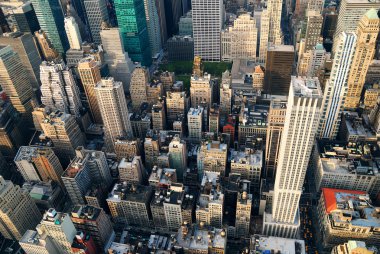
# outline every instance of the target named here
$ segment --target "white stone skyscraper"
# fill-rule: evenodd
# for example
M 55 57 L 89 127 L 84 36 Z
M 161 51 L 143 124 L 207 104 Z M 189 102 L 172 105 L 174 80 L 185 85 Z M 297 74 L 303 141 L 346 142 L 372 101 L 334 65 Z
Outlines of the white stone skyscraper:
M 259 53 L 259 57 L 258 61 L 259 63 L 264 65 L 265 66 L 266 57 L 268 48 L 268 43 L 269 25 L 270 21 L 269 14 L 267 9 L 264 9 L 261 14 L 260 29 L 260 34 Z
M 224 9 L 222 0 L 210 0 L 206 1 L 202 0 L 193 0 L 192 3 L 193 34 L 194 40 L 194 55 L 199 56 L 206 61 L 220 61 L 221 55 L 220 41 L 221 37 L 221 33 L 223 21 L 223 15 Z
M 78 25 L 74 17 L 65 17 L 64 21 L 65 23 L 65 29 L 66 33 L 69 43 L 71 49 L 80 50 L 81 48 L 82 40 L 79 29 Z
M 131 135 L 132 131 L 130 122 L 129 118 L 129 114 L 124 92 L 123 86 L 121 82 L 114 81 L 112 77 L 103 79 L 95 86 L 96 95 L 101 113 L 103 121 L 105 134 L 105 138 L 106 146 L 109 151 L 114 151 L 114 143 L 117 138 L 124 137 Z
M 79 89 L 74 78 L 71 70 L 65 65 L 63 61 L 57 62 L 48 62 L 44 61 L 40 66 L 41 92 L 42 93 L 41 100 L 44 105 L 48 108 L 52 110 L 56 110 L 57 109 L 64 112 L 69 113 L 74 116 L 80 116 L 80 110 L 82 107 Z
M 102 43 L 100 35 L 101 25 L 102 27 L 102 22 L 108 22 L 109 20 L 108 12 L 105 0 L 83 0 L 87 16 L 89 26 L 92 38 L 92 41 L 97 44 L 101 44 Z
M 350 70 L 353 57 L 355 52 L 355 48 L 357 37 L 355 33 L 348 33 L 342 32 L 336 40 L 338 44 L 333 61 L 331 73 L 329 80 L 327 80 L 325 85 L 321 120 L 317 135 L 321 138 L 335 139 L 338 133 L 341 120 L 341 115 L 347 94 L 348 86 L 348 75 Z
M 282 7 L 282 0 L 268 0 L 267 7 L 269 19 L 269 26 L 268 41 L 270 46 L 279 45 L 283 44 L 282 43 L 281 19 Z
M 144 0 L 145 15 L 146 19 L 147 26 L 149 38 L 151 53 L 152 57 L 154 57 L 160 52 L 162 48 L 161 41 L 160 22 L 155 0 Z
M 279 156 L 274 188 L 274 193 L 272 209 L 272 214 L 264 213 L 264 221 L 263 234 L 281 237 L 294 238 L 298 230 L 300 224 L 298 208 L 310 155 L 314 144 L 315 136 L 321 113 L 322 93 L 319 83 L 318 78 L 310 78 L 306 79 L 299 77 L 292 76 L 287 105 L 284 129 L 282 138 L 280 144 Z

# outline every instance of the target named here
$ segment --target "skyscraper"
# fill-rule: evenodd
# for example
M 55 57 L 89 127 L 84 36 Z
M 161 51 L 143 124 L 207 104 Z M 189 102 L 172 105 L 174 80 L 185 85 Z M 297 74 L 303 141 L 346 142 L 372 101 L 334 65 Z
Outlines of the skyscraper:
M 79 29 L 78 25 L 74 17 L 65 17 L 64 21 L 66 34 L 67 36 L 70 48 L 71 49 L 80 50 L 82 45 L 82 40 Z
M 363 16 L 359 22 L 357 33 L 357 40 L 356 44 L 355 53 L 353 57 L 351 68 L 348 77 L 348 85 L 347 98 L 345 102 L 345 108 L 355 108 L 358 106 L 362 91 L 364 85 L 367 72 L 370 64 L 375 54 L 376 40 L 378 36 L 380 27 L 380 20 L 378 16 L 378 11 L 372 8 Z
M 236 232 L 235 236 L 238 237 L 245 237 L 249 235 L 250 231 L 251 213 L 253 197 L 252 194 L 248 194 L 246 189 L 243 191 L 238 193 L 238 195 L 236 207 L 236 215 L 235 228 Z
M 322 101 L 322 92 L 317 78 L 304 79 L 300 77 L 292 76 L 287 106 L 284 129 L 280 145 L 278 164 L 275 182 L 272 210 L 272 214 L 264 213 L 264 220 L 263 233 L 267 235 L 274 235 L 282 237 L 294 238 L 298 230 L 300 223 L 298 208 L 307 167 L 314 142 L 315 136 L 321 113 L 320 109 Z
M 31 2 L 27 2 L 22 5 L 12 10 L 12 16 L 15 22 L 18 31 L 25 33 L 29 33 L 34 34 L 34 32 L 38 31 L 40 28 L 36 14 L 32 5 Z
M 268 46 L 268 39 L 269 33 L 270 19 L 269 14 L 267 9 L 264 9 L 261 14 L 260 27 L 260 34 L 259 53 L 259 57 L 258 62 L 264 65 L 265 65 L 266 61 Z
M 5 238 L 9 239 L 20 240 L 24 233 L 29 229 L 35 228 L 41 218 L 41 215 L 36 205 L 32 199 L 27 192 L 23 192 L 18 185 L 14 185 L 11 181 L 5 181 L 1 175 L 0 178 L 0 232 Z
M 204 76 L 200 76 L 194 75 L 191 78 L 190 83 L 190 89 L 191 105 L 194 109 L 198 106 L 205 106 L 208 108 L 210 107 L 212 103 L 213 87 L 210 74 L 205 73 Z
M 172 168 L 176 169 L 176 171 L 178 179 L 183 179 L 183 173 L 186 171 L 187 167 L 187 149 L 186 142 L 182 141 L 178 135 L 176 135 L 172 140 L 169 145 L 169 162 L 170 168 Z
M 220 96 L 219 94 L 220 102 L 219 109 L 222 117 L 226 117 L 231 113 L 232 101 L 232 94 L 231 83 L 232 81 L 230 72 L 227 69 L 222 75 L 222 83 L 220 87 Z
M 34 8 L 41 28 L 46 34 L 55 50 L 61 54 L 65 54 L 65 53 L 69 46 L 67 38 L 64 27 L 64 18 L 63 11 L 60 4 L 59 0 L 31 0 Z
M 357 37 L 354 33 L 346 33 L 344 32 L 339 35 L 339 40 L 335 39 L 338 44 L 337 50 L 334 54 L 334 56 L 330 78 L 326 81 L 324 91 L 323 103 L 321 120 L 319 129 L 318 130 L 318 136 L 321 138 L 335 139 L 338 133 L 341 120 L 341 115 L 347 94 L 348 86 L 347 82 L 348 80 L 348 75 L 352 65 L 352 60 L 355 52 L 355 48 Z
M 103 122 L 99 108 L 99 105 L 96 97 L 95 88 L 96 84 L 101 80 L 100 69 L 98 64 L 93 57 L 87 57 L 83 59 L 78 63 L 78 70 L 81 80 L 83 86 L 85 91 L 93 121 L 98 124 L 100 124 Z
M 93 42 L 97 44 L 101 44 L 100 32 L 101 28 L 103 22 L 108 22 L 109 18 L 106 4 L 105 0 L 83 0 L 87 16 L 89 28 L 90 28 L 92 39 Z
M 206 61 L 220 61 L 221 56 L 220 41 L 221 32 L 223 20 L 223 0 L 210 0 L 206 2 L 202 0 L 193 0 L 192 3 L 193 27 L 194 47 L 194 55 L 199 56 Z
M 132 103 L 133 110 L 138 111 L 139 111 L 140 107 L 142 103 L 147 102 L 147 96 L 146 87 L 149 82 L 149 74 L 148 72 L 145 68 L 139 67 L 133 71 L 130 86 L 130 91 Z
M 188 135 L 189 139 L 200 142 L 202 137 L 202 127 L 203 113 L 204 109 L 201 107 L 197 107 L 199 108 L 190 108 L 187 114 L 188 131 Z
M 114 151 L 114 143 L 117 138 L 129 136 L 132 132 L 127 105 L 124 93 L 124 90 L 121 82 L 117 82 L 111 77 L 106 79 L 102 79 L 95 87 L 96 95 L 99 105 L 99 108 L 101 113 L 104 125 L 105 131 L 105 139 L 107 150 Z
M 156 1 L 154 0 L 144 0 L 145 13 L 150 46 L 151 52 L 151 56 L 154 57 L 162 50 L 161 38 L 160 25 L 159 17 L 156 5 Z
M 29 128 L 33 127 L 32 114 L 34 103 L 34 94 L 28 78 L 27 72 L 24 68 L 21 60 L 17 53 L 14 52 L 11 46 L 0 46 L 0 83 L 3 90 L 9 98 L 11 103 L 18 113 L 20 113 L 23 119 L 24 127 Z
M 281 0 L 268 0 L 267 7 L 269 21 L 268 40 L 269 46 L 281 45 L 282 43 L 281 18 L 283 1 Z
M 124 48 L 134 62 L 140 62 L 144 66 L 148 67 L 152 64 L 151 52 L 149 42 L 149 38 L 144 7 L 144 0 L 115 0 L 114 2 L 119 29 L 123 42 Z
M 118 166 L 119 176 L 120 183 L 121 182 L 125 182 L 135 184 L 142 184 L 145 176 L 145 169 L 140 156 L 134 156 L 133 159 L 127 158 L 129 159 L 123 158 L 122 158 Z
M 304 51 L 312 50 L 316 45 L 317 43 L 321 42 L 321 31 L 322 27 L 323 19 L 322 15 L 318 12 L 314 11 L 308 11 L 307 14 L 307 25 L 305 39 L 305 44 Z

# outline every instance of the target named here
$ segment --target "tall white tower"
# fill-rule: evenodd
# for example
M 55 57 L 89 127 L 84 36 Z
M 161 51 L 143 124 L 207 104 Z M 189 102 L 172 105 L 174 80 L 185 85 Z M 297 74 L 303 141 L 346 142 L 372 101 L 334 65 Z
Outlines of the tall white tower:
M 266 56 L 267 56 L 269 32 L 269 27 L 270 21 L 269 14 L 267 9 L 266 9 L 262 11 L 260 25 L 260 35 L 259 54 L 259 63 L 264 65 L 265 67 Z
M 70 16 L 71 17 L 65 17 L 64 21 L 65 25 L 65 29 L 69 43 L 71 49 L 80 50 L 81 48 L 82 40 L 77 22 L 76 23 L 75 18 Z
M 131 134 L 132 132 L 127 105 L 124 93 L 124 90 L 121 82 L 116 82 L 112 77 L 105 79 L 103 79 L 96 85 L 95 90 L 105 129 L 106 146 L 109 151 L 114 151 L 114 143 L 116 139 L 121 137 L 125 137 Z
M 223 0 L 210 0 L 206 1 L 202 0 L 192 0 L 192 10 L 193 26 L 194 48 L 194 55 L 199 56 L 206 61 L 220 61 L 221 55 L 220 42 L 222 25 L 223 23 Z
M 275 181 L 272 214 L 264 214 L 264 221 L 263 234 L 281 237 L 294 238 L 298 230 L 299 224 L 299 220 L 298 207 L 307 167 L 314 142 L 316 131 L 320 118 L 320 111 L 322 100 L 322 94 L 318 78 L 310 78 L 306 79 L 299 77 L 292 76 L 287 105 L 284 129 L 280 145 L 279 156 L 276 176 Z
M 283 0 L 268 0 L 267 8 L 268 12 L 269 20 L 269 28 L 268 39 L 269 45 L 273 46 L 276 45 L 280 45 L 282 44 L 282 40 L 281 35 L 282 37 L 281 26 L 281 22 L 282 4 Z
M 355 33 L 348 33 L 342 32 L 336 42 L 338 43 L 334 58 L 330 77 L 325 84 L 322 113 L 320 125 L 318 131 L 318 136 L 321 138 L 335 139 L 339 130 L 341 115 L 347 94 L 348 86 L 348 75 L 350 70 L 353 57 L 355 53 L 355 48 L 357 37 Z

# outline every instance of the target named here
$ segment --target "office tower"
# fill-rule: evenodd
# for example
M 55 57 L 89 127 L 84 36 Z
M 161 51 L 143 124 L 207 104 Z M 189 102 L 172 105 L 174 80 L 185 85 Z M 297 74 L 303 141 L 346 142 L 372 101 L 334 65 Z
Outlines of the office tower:
M 319 137 L 322 138 L 335 139 L 338 133 L 342 114 L 348 88 L 348 84 L 347 83 L 353 57 L 355 53 L 355 48 L 357 37 L 354 33 L 344 33 L 339 35 L 339 40 L 335 40 L 339 44 L 337 48 L 338 50 L 334 54 L 333 64 L 329 80 L 327 80 L 325 84 L 321 120 L 318 132 Z
M 164 4 L 166 23 L 165 21 L 166 27 L 166 29 L 168 37 L 170 37 L 173 35 L 178 33 L 178 24 L 181 16 L 183 15 L 182 10 L 182 3 L 181 1 L 171 0 L 163 0 Z
M 140 108 L 142 103 L 147 102 L 147 96 L 146 87 L 148 83 L 149 85 L 149 74 L 147 70 L 142 67 L 138 67 L 133 70 L 131 81 L 130 84 L 130 91 L 132 103 L 133 110 L 138 111 Z
M 236 214 L 235 229 L 236 231 L 235 236 L 238 237 L 246 237 L 250 235 L 250 229 L 251 213 L 253 197 L 252 194 L 247 193 L 248 189 L 243 191 L 238 193 L 236 208 Z
M 265 165 L 265 172 L 266 178 L 275 179 L 279 155 L 280 142 L 281 140 L 284 128 L 286 112 L 286 106 L 287 100 L 285 96 L 283 97 L 275 97 L 271 99 L 270 107 L 268 117 L 268 123 L 266 139 Z
M 151 56 L 154 58 L 158 56 L 162 49 L 161 38 L 160 28 L 160 24 L 158 12 L 156 5 L 156 1 L 154 0 L 144 0 L 145 14 L 147 30 L 148 30 L 149 42 L 151 52 Z
M 280 95 L 287 95 L 289 91 L 290 78 L 292 73 L 292 69 L 294 60 L 294 47 L 289 45 L 279 45 L 281 46 L 270 47 L 268 48 L 265 68 L 264 89 L 265 93 Z
M 222 143 L 219 141 L 203 141 L 199 149 L 197 156 L 198 173 L 201 175 L 205 172 L 218 172 L 222 176 L 224 176 L 227 164 L 227 145 Z
M 162 85 L 160 81 L 158 80 L 152 80 L 146 84 L 146 90 L 148 106 L 150 107 L 154 105 L 153 104 L 157 103 L 162 96 L 163 95 L 162 90 Z
M 129 55 L 133 62 L 140 62 L 142 66 L 150 67 L 152 60 L 151 51 L 149 43 L 149 38 L 144 7 L 144 1 L 140 0 L 141 1 L 130 0 L 126 1 L 120 0 L 115 0 L 114 3 L 119 29 L 125 50 Z
M 69 47 L 67 38 L 64 27 L 64 17 L 62 9 L 59 0 L 46 0 L 48 1 L 40 0 L 31 0 L 34 8 L 41 28 L 46 34 L 54 49 L 63 56 Z
M 303 57 L 299 63 L 298 70 L 298 75 L 303 76 L 311 77 L 318 76 L 319 73 L 325 65 L 325 62 L 330 59 L 330 54 L 326 52 L 326 51 L 322 44 L 317 44 L 313 49 L 305 53 L 303 53 Z
M 245 14 L 241 14 L 238 18 L 234 20 L 233 26 L 227 28 L 221 32 L 221 59 L 224 61 L 231 61 L 234 59 L 241 59 L 256 60 L 257 40 L 257 34 L 256 21 L 250 14 L 246 13 Z
M 43 216 L 43 218 L 40 223 L 36 228 L 40 235 L 46 234 L 52 239 L 54 243 L 62 253 L 67 254 L 72 253 L 71 246 L 76 235 L 77 231 L 73 223 L 70 218 L 69 214 L 58 212 L 54 209 L 49 209 Z
M 256 150 L 248 148 L 245 148 L 245 151 L 237 151 L 233 150 L 231 153 L 231 173 L 235 173 L 240 174 L 242 180 L 250 180 L 252 188 L 256 191 L 260 189 L 261 176 L 261 172 L 263 165 L 263 150 Z
M 45 234 L 46 235 L 40 235 L 37 231 L 31 230 L 27 230 L 20 240 L 19 239 L 19 243 L 21 247 L 26 253 L 31 254 L 41 254 L 60 253 L 60 251 L 56 245 L 54 244 L 53 239 L 49 236 Z
M 159 19 L 160 34 L 161 40 L 161 44 L 164 45 L 167 40 L 168 36 L 167 32 L 166 17 L 165 3 L 164 0 L 155 0 L 155 1 L 157 12 Z
M 192 3 L 193 30 L 194 44 L 194 55 L 199 56 L 206 61 L 220 61 L 221 56 L 220 41 L 220 37 L 222 28 L 223 20 L 223 0 L 211 0 L 206 2 L 206 3 L 202 0 L 193 0 Z
M 172 168 L 176 169 L 176 171 L 178 179 L 183 179 L 183 175 L 187 168 L 187 147 L 186 142 L 180 139 L 179 135 L 175 135 L 169 145 L 169 160 L 170 168 Z
M 124 93 L 124 90 L 121 82 L 117 82 L 111 77 L 106 79 L 102 79 L 95 87 L 95 91 L 103 121 L 105 130 L 105 138 L 106 146 L 109 151 L 114 151 L 114 143 L 116 140 L 116 138 L 130 136 L 132 132 L 127 105 Z
M 24 233 L 29 229 L 35 228 L 41 218 L 41 215 L 36 205 L 29 195 L 29 194 L 21 190 L 21 189 L 18 185 L 14 185 L 11 181 L 5 181 L 1 175 L 0 178 L 0 233 L 7 239 L 20 240 Z
M 168 51 L 168 59 L 171 61 L 190 61 L 194 59 L 194 39 L 190 36 L 183 36 L 175 35 L 168 39 L 166 43 Z
M 305 11 L 315 11 L 319 13 L 321 13 L 323 11 L 325 0 L 317 0 L 313 1 L 308 1 L 307 6 L 307 10 Z
M 376 10 L 380 9 L 380 1 L 356 0 L 342 0 L 340 4 L 338 18 L 334 38 L 334 48 L 333 51 L 335 55 L 336 47 L 339 43 L 335 41 L 335 40 L 339 40 L 339 35 L 343 32 L 349 33 L 356 32 L 360 21 L 367 11 L 368 12 L 372 7 Z
M 165 71 L 161 73 L 160 72 L 159 80 L 161 81 L 163 88 L 165 95 L 166 93 L 166 92 L 171 90 L 171 88 L 176 81 L 175 78 L 175 73 L 173 72 Z
M 289 238 L 294 238 L 298 230 L 300 223 L 298 208 L 304 180 L 309 160 L 321 114 L 320 109 L 322 102 L 322 94 L 318 79 L 314 78 L 304 79 L 304 78 L 292 76 L 288 100 L 283 133 L 280 145 L 277 171 L 275 181 L 272 214 L 264 213 L 264 220 L 263 233 L 267 235 L 274 235 Z
M 21 60 L 18 54 L 9 46 L 0 46 L 0 83 L 3 90 L 5 92 L 11 103 L 18 113 L 21 114 L 23 123 L 25 124 L 24 127 L 29 128 L 33 127 L 32 120 L 32 115 L 34 100 L 34 96 L 33 92 L 28 76 L 27 72 L 24 68 Z
M 360 99 L 366 76 L 369 66 L 375 54 L 376 40 L 379 33 L 380 25 L 380 20 L 378 16 L 378 10 L 372 8 L 363 16 L 359 22 L 356 34 L 357 35 L 357 39 L 354 56 L 353 57 L 351 67 L 348 75 L 347 86 L 348 84 L 347 97 L 344 107 L 347 108 L 356 108 L 359 104 Z
M 200 142 L 202 137 L 202 129 L 203 123 L 202 125 L 203 113 L 204 109 L 201 107 L 197 107 L 199 108 L 190 108 L 187 114 L 188 132 L 188 138 L 194 141 L 196 141 Z
M 15 23 L 14 23 L 17 28 L 18 31 L 24 33 L 29 33 L 33 34 L 40 29 L 40 25 L 39 25 L 37 17 L 31 2 L 27 2 L 22 5 L 12 10 L 12 17 Z
M 135 156 L 140 156 L 140 152 L 141 148 L 140 147 L 140 143 L 139 139 L 132 139 L 120 138 L 115 140 L 115 151 L 117 158 L 119 162 L 122 158 L 131 159 Z
M 79 50 L 81 49 L 82 41 L 78 25 L 74 17 L 65 17 L 64 22 L 65 29 L 69 44 L 70 48 L 70 49 Z
M 117 81 L 123 82 L 124 91 L 128 91 L 129 85 L 131 78 L 131 74 L 134 69 L 134 65 L 128 53 L 124 50 L 122 36 L 118 28 L 110 28 L 106 26 L 103 26 L 100 34 L 102 44 L 104 52 L 104 61 L 108 66 L 110 76 L 111 76 Z
M 261 14 L 260 27 L 260 32 L 259 57 L 258 62 L 261 64 L 265 65 L 267 56 L 268 44 L 269 33 L 270 21 L 269 13 L 267 9 L 264 9 Z
M 102 43 L 100 36 L 100 32 L 101 28 L 103 22 L 108 22 L 109 18 L 107 8 L 106 1 L 102 0 L 83 0 L 87 16 L 89 28 L 91 33 L 92 41 L 93 42 L 99 45 Z
M 59 159 L 63 167 L 66 167 L 69 163 L 71 159 L 75 157 L 75 150 L 78 146 L 82 146 L 84 143 L 84 138 L 78 125 L 73 116 L 69 114 L 60 111 L 56 111 L 51 113 L 45 118 L 41 124 L 41 127 L 46 137 L 50 138 L 54 146 L 53 149 L 55 153 Z
M 7 33 L 3 34 L 0 38 L 0 45 L 5 46 L 10 45 L 15 53 L 17 53 L 20 58 L 23 68 L 27 72 L 27 76 L 30 84 L 31 84 L 34 90 L 39 89 L 39 81 L 40 77 L 39 72 L 39 66 L 41 63 L 41 59 L 39 51 L 33 35 L 28 33 L 12 32 L 14 33 Z
M 196 220 L 199 225 L 202 223 L 205 226 L 212 226 L 218 228 L 222 228 L 223 223 L 224 203 L 224 194 L 220 191 L 219 174 L 214 172 L 215 173 L 205 173 L 202 178 L 201 185 L 201 193 L 198 199 L 196 210 Z
M 51 61 L 59 57 L 58 51 L 54 49 L 52 45 L 45 32 L 41 30 L 35 32 L 35 36 L 37 40 L 39 48 L 41 51 L 42 57 L 44 60 Z
M 314 11 L 308 11 L 307 14 L 307 25 L 305 37 L 305 43 L 304 52 L 310 50 L 312 50 L 317 44 L 317 43 L 321 42 L 321 31 L 322 27 L 323 19 L 322 15 L 318 12 Z
M 120 182 L 125 182 L 133 184 L 142 184 L 144 179 L 145 174 L 145 170 L 140 156 L 135 156 L 131 159 L 122 158 L 118 166 L 119 178 Z
M 130 225 L 140 227 L 146 227 L 150 226 L 150 202 L 152 197 L 153 191 L 152 187 L 149 186 L 126 184 L 116 184 L 115 185 L 107 201 L 112 217 L 115 222 L 127 223 Z
M 281 19 L 282 9 L 283 0 L 269 0 L 267 4 L 267 8 L 269 20 L 268 40 L 269 46 L 274 46 L 281 45 L 282 43 Z
M 166 130 L 166 123 L 165 102 L 163 99 L 152 106 L 152 126 L 153 130 Z
M 178 230 L 181 226 L 183 222 L 182 217 L 182 201 L 184 201 L 184 192 L 182 188 L 171 186 L 172 187 L 168 190 L 170 191 L 170 196 L 166 196 L 166 200 L 164 200 L 163 205 L 165 216 L 167 227 L 169 231 L 174 231 Z
M 194 109 L 198 106 L 205 106 L 208 108 L 210 107 L 212 102 L 213 86 L 211 79 L 211 75 L 206 73 L 202 76 L 193 75 L 190 80 L 190 93 L 191 105 Z
M 70 217 L 76 229 L 79 231 L 90 233 L 99 251 L 103 250 L 107 245 L 111 239 L 113 239 L 115 233 L 113 229 L 112 224 L 109 218 L 106 213 L 102 209 L 87 205 L 85 206 L 75 206 L 71 212 Z
M 17 166 L 18 170 L 21 174 L 25 181 L 40 181 L 47 182 L 52 180 L 59 184 L 63 186 L 62 182 L 60 178 L 63 172 L 63 169 L 57 157 L 54 153 L 52 149 L 47 147 L 39 147 L 24 146 L 20 147 L 16 156 L 15 155 L 14 161 Z
M 96 97 L 95 88 L 96 84 L 101 80 L 100 70 L 98 62 L 95 61 L 94 57 L 87 57 L 83 59 L 78 63 L 78 70 L 81 80 L 83 86 L 85 91 L 93 121 L 98 124 L 102 124 L 103 121 L 101 115 L 98 102 Z
M 222 83 L 220 87 L 220 96 L 219 94 L 220 102 L 220 106 L 219 108 L 221 116 L 227 117 L 231 112 L 232 100 L 232 94 L 231 83 L 232 81 L 230 72 L 227 69 L 222 75 Z
M 219 130 L 219 124 L 220 120 L 219 107 L 217 104 L 213 104 L 210 109 L 209 112 L 208 119 L 209 117 L 208 126 L 208 131 L 213 133 L 218 134 Z
M 324 14 L 323 17 L 322 35 L 324 40 L 329 39 L 332 41 L 336 28 L 338 17 L 338 15 L 336 11 L 332 11 Z
M 52 62 L 48 62 L 44 61 L 40 66 L 41 88 L 41 102 L 45 105 L 47 110 L 59 110 L 63 112 L 69 113 L 76 117 L 80 116 L 80 112 L 82 105 L 80 98 L 80 94 L 79 89 L 74 78 L 71 70 L 66 66 L 62 60 L 60 61 Z
M 186 115 L 188 98 L 186 96 L 186 92 L 176 92 L 168 91 L 166 94 L 166 102 L 167 114 L 167 118 L 170 123 L 173 123 L 173 121 L 177 120 L 177 117 L 182 115 L 182 116 Z
M 146 112 L 147 111 L 142 111 L 142 113 L 141 114 L 137 113 L 131 113 L 129 116 L 130 121 L 132 130 L 132 133 L 134 137 L 142 139 L 146 136 L 146 134 L 151 128 L 151 114 Z
M 156 165 L 157 165 L 157 159 L 160 154 L 160 143 L 159 139 L 158 134 L 153 131 L 149 131 L 145 139 L 144 144 L 145 164 L 148 171 Z
M 185 15 L 181 17 L 178 24 L 179 26 L 179 35 L 188 35 L 193 36 L 193 23 L 192 16 L 192 12 L 190 9 Z
M 0 10 L 0 34 L 10 32 L 11 30 L 10 31 L 9 25 L 6 19 L 3 11 L 1 7 Z

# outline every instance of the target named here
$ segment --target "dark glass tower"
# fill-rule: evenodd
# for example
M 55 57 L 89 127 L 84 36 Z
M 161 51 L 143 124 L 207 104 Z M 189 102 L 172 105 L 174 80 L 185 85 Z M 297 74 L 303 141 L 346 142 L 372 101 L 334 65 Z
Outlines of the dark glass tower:
M 114 2 L 117 20 L 121 36 L 123 41 L 124 47 L 126 52 L 128 52 L 130 58 L 135 62 L 140 62 L 144 66 L 150 66 L 152 61 L 147 27 L 146 23 L 145 14 L 144 4 L 143 0 L 114 0 Z

